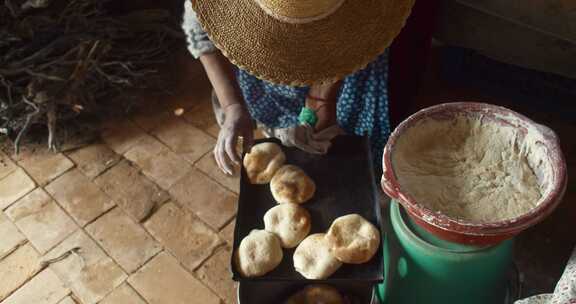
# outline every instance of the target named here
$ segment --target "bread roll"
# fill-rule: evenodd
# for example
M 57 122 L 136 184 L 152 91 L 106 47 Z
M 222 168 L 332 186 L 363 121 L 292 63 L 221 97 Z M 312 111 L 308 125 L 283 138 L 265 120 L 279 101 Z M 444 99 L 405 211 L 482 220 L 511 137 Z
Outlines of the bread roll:
M 243 161 L 243 164 L 245 168 L 249 179 L 252 184 L 268 184 L 276 172 L 285 162 L 286 158 L 284 153 L 279 145 L 275 143 L 266 142 L 252 146 L 250 153 L 246 154 Z
M 350 214 L 336 219 L 331 225 L 325 237 L 327 242 L 331 248 L 334 255 L 337 259 L 344 263 L 357 264 L 368 262 L 374 255 L 379 248 L 380 240 L 380 235 L 379 231 L 375 226 L 358 214 Z
M 331 286 L 327 285 L 316 284 L 314 285 L 310 285 L 306 287 L 289 298 L 284 304 L 344 304 L 344 298 L 337 289 Z
M 268 210 L 264 216 L 265 230 L 276 234 L 280 240 L 283 248 L 294 248 L 309 234 L 311 226 L 311 220 L 309 212 L 305 209 L 295 204 L 280 204 Z
M 273 270 L 281 263 L 283 256 L 280 240 L 272 233 L 262 230 L 252 230 L 249 235 L 244 238 L 241 242 L 235 256 L 236 268 L 241 275 L 245 277 L 252 277 L 261 276 Z
M 342 264 L 331 252 L 330 246 L 325 239 L 325 234 L 320 233 L 318 234 L 314 234 L 309 236 L 300 243 L 294 252 L 293 259 L 295 270 L 299 272 L 303 276 L 308 279 L 326 279 L 339 269 Z
M 316 188 L 314 181 L 301 169 L 299 167 L 291 165 L 284 165 L 275 174 L 270 183 L 271 191 L 274 198 L 278 203 L 288 203 L 301 204 L 311 199 L 314 195 Z

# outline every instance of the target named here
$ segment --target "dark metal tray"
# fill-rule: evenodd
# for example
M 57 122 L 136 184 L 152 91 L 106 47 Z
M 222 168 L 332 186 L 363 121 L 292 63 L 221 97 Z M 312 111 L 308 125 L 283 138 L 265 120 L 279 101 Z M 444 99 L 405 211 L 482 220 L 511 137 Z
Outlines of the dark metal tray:
M 238 304 L 272 304 L 270 303 L 280 304 L 285 303 L 289 297 L 307 286 L 308 282 L 280 282 L 243 282 L 239 283 L 237 292 Z M 376 303 L 376 290 L 374 285 L 360 283 L 358 282 L 348 282 L 340 281 L 329 284 L 335 288 L 346 298 L 347 304 L 369 304 Z
M 359 214 L 374 224 L 381 230 L 381 214 L 377 196 L 372 159 L 368 138 L 353 136 L 340 136 L 333 139 L 331 150 L 325 155 L 313 155 L 294 148 L 283 147 L 287 159 L 287 163 L 299 166 L 315 181 L 317 187 L 315 196 L 308 202 L 302 205 L 310 212 L 312 220 L 311 233 L 322 233 L 327 231 L 334 219 L 347 214 L 355 213 Z M 264 229 L 263 216 L 268 210 L 276 205 L 269 188 L 269 184 L 263 185 L 251 185 L 244 169 L 242 167 L 240 192 L 238 204 L 238 210 L 235 228 L 233 249 L 235 254 L 241 241 L 252 229 Z M 339 270 L 326 280 L 307 280 L 327 283 L 340 280 L 358 280 L 375 283 L 383 281 L 383 273 L 382 250 L 380 246 L 377 254 L 368 263 L 357 265 L 344 264 Z M 276 269 L 264 276 L 253 278 L 244 278 L 236 270 L 233 259 L 231 263 L 234 281 L 283 281 L 306 280 L 306 279 L 294 270 L 292 256 L 295 249 L 284 249 L 284 257 L 282 262 Z M 265 139 L 256 142 L 273 142 L 280 143 L 276 139 Z

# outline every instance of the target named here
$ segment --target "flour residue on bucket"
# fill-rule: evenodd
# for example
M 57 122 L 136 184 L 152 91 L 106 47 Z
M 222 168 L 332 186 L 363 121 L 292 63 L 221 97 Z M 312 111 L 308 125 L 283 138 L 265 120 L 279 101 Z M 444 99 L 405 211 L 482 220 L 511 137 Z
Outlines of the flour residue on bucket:
M 428 117 L 414 124 L 398 137 L 392 156 L 392 166 L 403 193 L 411 195 L 418 203 L 434 211 L 438 211 L 454 219 L 477 223 L 488 223 L 514 219 L 529 212 L 549 193 L 552 170 L 547 157 L 547 150 L 543 143 L 542 132 L 512 117 L 500 118 L 475 112 L 447 117 Z

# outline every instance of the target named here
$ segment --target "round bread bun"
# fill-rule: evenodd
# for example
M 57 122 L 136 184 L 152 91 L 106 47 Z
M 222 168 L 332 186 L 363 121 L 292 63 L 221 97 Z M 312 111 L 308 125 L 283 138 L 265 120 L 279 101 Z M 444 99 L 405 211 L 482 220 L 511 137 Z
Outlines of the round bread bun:
M 331 248 L 335 257 L 343 263 L 355 264 L 359 264 L 367 262 L 372 258 L 379 248 L 380 240 L 380 235 L 379 231 L 375 226 L 358 214 L 350 214 L 338 218 L 332 223 L 325 237 L 327 242 Z
M 246 170 L 249 179 L 252 184 L 268 184 L 278 169 L 285 163 L 286 159 L 285 155 L 281 148 L 277 143 L 266 142 L 255 145 L 251 148 L 250 152 L 245 155 L 243 160 L 243 164 Z
M 241 275 L 245 277 L 254 277 L 261 276 L 275 269 L 280 263 L 283 257 L 283 253 L 280 241 L 275 234 L 262 230 L 252 230 L 249 235 L 244 238 L 241 242 L 235 256 L 236 268 Z
M 299 244 L 294 253 L 293 258 L 294 267 L 301 275 L 308 279 L 326 279 L 339 269 L 342 264 L 331 252 L 330 246 L 325 239 L 325 234 L 321 233 L 310 235 Z
M 284 165 L 275 174 L 270 183 L 271 191 L 274 198 L 278 203 L 289 203 L 300 204 L 307 201 L 313 197 L 316 189 L 315 183 L 303 170 L 296 166 L 292 165 Z
M 307 210 L 295 204 L 280 204 L 268 210 L 264 216 L 265 230 L 274 233 L 280 240 L 283 248 L 294 248 L 309 234 L 311 227 L 311 216 Z
M 290 297 L 284 304 L 344 304 L 345 300 L 338 290 L 332 286 L 320 284 L 316 284 L 307 286 L 303 289 Z

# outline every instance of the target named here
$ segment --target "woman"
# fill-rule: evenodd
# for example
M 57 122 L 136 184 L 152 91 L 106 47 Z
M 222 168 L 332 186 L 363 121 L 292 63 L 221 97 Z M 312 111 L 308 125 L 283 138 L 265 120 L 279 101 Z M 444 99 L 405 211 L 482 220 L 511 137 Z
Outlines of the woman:
M 232 163 L 239 163 L 240 159 L 235 150 L 238 137 L 243 137 L 246 150 L 252 143 L 253 119 L 270 129 L 287 129 L 303 124 L 311 125 L 312 132 L 321 132 L 338 125 L 349 134 L 366 135 L 370 138 L 379 170 L 380 155 L 390 131 L 388 111 L 388 53 L 387 48 L 403 26 L 414 0 L 381 0 L 377 1 L 327 0 L 320 1 L 292 0 L 277 1 L 261 0 L 230 1 L 224 0 L 186 0 L 183 27 L 188 37 L 189 49 L 193 56 L 200 59 L 213 86 L 216 97 L 215 111 L 224 113 L 219 121 L 221 127 L 214 153 L 217 164 L 226 174 L 232 174 Z M 231 61 L 242 68 L 237 69 Z

